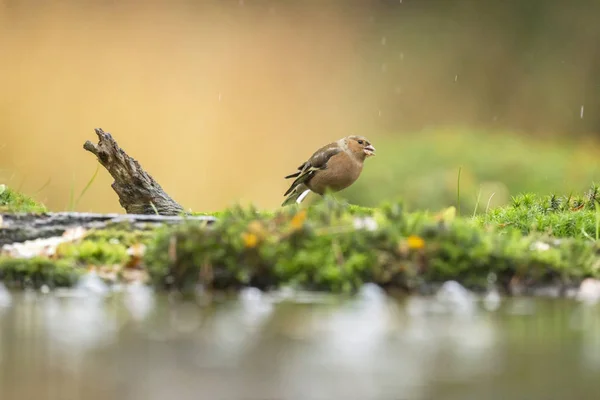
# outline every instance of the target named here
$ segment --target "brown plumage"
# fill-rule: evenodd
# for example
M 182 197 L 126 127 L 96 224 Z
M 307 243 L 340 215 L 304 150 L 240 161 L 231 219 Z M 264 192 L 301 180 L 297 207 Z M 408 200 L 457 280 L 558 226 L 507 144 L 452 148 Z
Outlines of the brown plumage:
M 352 135 L 331 143 L 319 149 L 306 161 L 298 167 L 298 171 L 285 177 L 285 179 L 296 178 L 284 195 L 288 198 L 283 202 L 283 206 L 297 202 L 301 202 L 305 195 L 310 190 L 322 196 L 327 190 L 334 192 L 342 190 L 353 184 L 361 174 L 364 161 L 367 157 L 375 155 L 375 149 L 365 137 Z

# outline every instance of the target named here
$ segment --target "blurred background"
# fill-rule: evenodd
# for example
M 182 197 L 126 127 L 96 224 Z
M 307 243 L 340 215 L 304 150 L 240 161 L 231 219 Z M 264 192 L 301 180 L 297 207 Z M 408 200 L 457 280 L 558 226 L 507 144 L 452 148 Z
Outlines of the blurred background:
M 437 208 L 455 204 L 458 172 L 461 168 L 461 203 L 464 208 L 503 204 L 519 191 L 564 192 L 585 190 L 600 174 L 597 166 L 600 94 L 600 2 L 592 0 L 477 1 L 473 0 L 317 1 L 138 1 L 64 0 L 58 1 L 0 0 L 0 182 L 19 189 L 58 211 L 68 208 L 71 191 L 80 192 L 96 170 L 96 159 L 81 148 L 85 140 L 96 140 L 93 128 L 100 127 L 109 132 L 181 204 L 196 211 L 214 211 L 237 202 L 251 202 L 262 208 L 279 207 L 288 183 L 283 178 L 320 146 L 352 133 L 368 136 L 378 150 L 378 156 L 368 160 L 360 180 L 340 195 L 361 205 L 374 205 L 391 198 L 405 198 L 412 208 Z M 102 170 L 77 207 L 79 211 L 122 212 L 107 172 Z

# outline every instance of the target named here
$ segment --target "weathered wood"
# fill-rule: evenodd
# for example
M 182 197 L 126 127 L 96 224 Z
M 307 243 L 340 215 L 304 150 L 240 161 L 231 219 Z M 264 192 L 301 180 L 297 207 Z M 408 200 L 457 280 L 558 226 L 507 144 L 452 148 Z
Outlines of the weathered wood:
M 2 227 L 0 231 L 0 247 L 7 244 L 30 240 L 60 236 L 69 228 L 80 227 L 88 229 L 97 229 L 108 228 L 112 225 L 119 224 L 125 224 L 134 229 L 148 229 L 164 224 L 174 224 L 181 223 L 187 220 L 204 221 L 208 223 L 215 222 L 215 218 L 211 216 L 170 216 L 148 215 L 80 213 L 74 212 L 62 212 L 58 213 L 30 214 L 2 214 Z
M 142 168 L 138 162 L 121 149 L 110 133 L 105 132 L 98 127 L 95 131 L 99 139 L 97 146 L 89 141 L 84 142 L 84 149 L 94 154 L 102 166 L 110 173 L 114 180 L 111 186 L 118 196 L 120 204 L 128 214 L 138 214 L 147 215 L 152 214 L 167 215 L 180 215 L 185 213 L 183 207 L 173 200 L 151 176 Z

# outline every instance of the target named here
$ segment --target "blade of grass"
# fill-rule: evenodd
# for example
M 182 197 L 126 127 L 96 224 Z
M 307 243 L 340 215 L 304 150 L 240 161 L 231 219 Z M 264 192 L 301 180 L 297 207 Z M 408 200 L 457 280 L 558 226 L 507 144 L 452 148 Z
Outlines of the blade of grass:
M 581 231 L 584 236 L 588 239 L 593 242 L 594 240 L 594 238 L 589 235 L 585 230 L 584 228 L 581 228 Z
M 496 192 L 492 193 L 488 200 L 485 211 L 484 216 L 485 214 L 485 218 L 484 219 L 486 223 L 488 222 L 488 218 L 489 214 L 488 214 L 490 206 L 491 200 L 495 194 L 495 193 Z
M 457 186 L 457 209 L 458 213 L 456 213 L 460 216 L 461 215 L 460 200 L 460 184 L 461 168 L 463 167 L 459 167 L 458 173 Z
M 50 184 L 51 180 L 51 178 L 48 178 L 48 179 L 38 190 L 33 193 L 34 196 L 41 192 L 44 189 Z
M 474 209 L 473 213 L 472 218 L 475 218 L 478 207 L 480 201 L 481 195 L 481 186 L 480 186 L 478 194 L 476 203 Z
M 490 204 L 492 199 L 495 194 L 495 191 L 489 198 L 487 204 L 485 213 L 487 214 L 489 210 Z
M 99 171 L 100 164 L 98 162 L 96 169 L 94 173 L 81 192 L 75 202 L 74 207 L 77 207 L 81 199 L 87 191 L 91 186 L 95 180 Z

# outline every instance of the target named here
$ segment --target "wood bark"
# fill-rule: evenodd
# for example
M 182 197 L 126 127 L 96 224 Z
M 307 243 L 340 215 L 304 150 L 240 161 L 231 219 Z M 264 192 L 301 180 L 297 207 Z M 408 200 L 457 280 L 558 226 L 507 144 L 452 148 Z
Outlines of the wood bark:
M 110 133 L 99 128 L 95 130 L 99 140 L 97 146 L 89 141 L 84 142 L 84 149 L 95 155 L 98 161 L 110 174 L 115 179 L 111 186 L 118 196 L 120 204 L 128 214 L 155 214 L 169 216 L 185 214 L 183 207 L 171 198 L 162 188 L 141 166 L 138 162 L 121 149 Z

